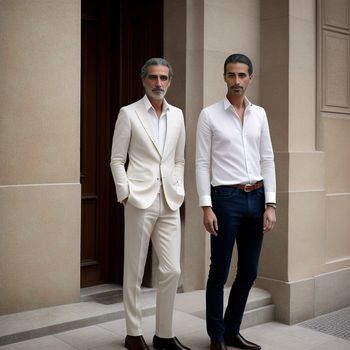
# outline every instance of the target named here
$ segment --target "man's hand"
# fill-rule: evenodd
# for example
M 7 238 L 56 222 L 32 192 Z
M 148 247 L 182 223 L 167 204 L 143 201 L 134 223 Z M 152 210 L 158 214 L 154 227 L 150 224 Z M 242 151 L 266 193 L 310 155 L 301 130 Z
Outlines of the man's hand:
M 215 215 L 210 206 L 204 206 L 206 207 L 202 207 L 203 211 L 203 223 L 207 231 L 215 236 L 217 236 L 218 226 L 216 215 Z
M 267 232 L 272 230 L 274 226 L 276 221 L 276 217 L 275 208 L 271 207 L 272 206 L 267 206 L 263 217 L 263 229 L 266 233 Z

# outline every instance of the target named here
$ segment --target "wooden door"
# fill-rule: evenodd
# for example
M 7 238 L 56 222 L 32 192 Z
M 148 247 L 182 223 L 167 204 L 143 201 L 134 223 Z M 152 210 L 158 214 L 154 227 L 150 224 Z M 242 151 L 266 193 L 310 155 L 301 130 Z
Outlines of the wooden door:
M 163 0 L 81 0 L 82 8 L 81 103 L 81 175 L 82 197 L 81 248 L 81 286 L 85 287 L 103 283 L 115 283 L 122 284 L 124 244 L 124 231 L 123 206 L 117 203 L 114 185 L 109 166 L 111 145 L 116 118 L 120 107 L 138 100 L 144 94 L 140 78 L 140 69 L 145 60 L 151 57 L 161 57 L 163 45 Z M 144 283 L 149 286 L 151 275 L 151 262 L 149 258 L 146 267 Z

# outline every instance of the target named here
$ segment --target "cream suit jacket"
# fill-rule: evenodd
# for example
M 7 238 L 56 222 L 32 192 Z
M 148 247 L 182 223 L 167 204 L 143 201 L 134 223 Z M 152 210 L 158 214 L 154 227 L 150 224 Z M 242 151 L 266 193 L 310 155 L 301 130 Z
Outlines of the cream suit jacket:
M 172 210 L 179 208 L 184 198 L 184 163 L 185 129 L 182 110 L 170 105 L 167 114 L 167 130 L 163 154 L 161 154 L 156 142 L 152 125 L 143 99 L 121 108 L 116 123 L 113 139 L 111 159 L 111 168 L 116 188 L 117 197 L 119 202 L 128 197 L 128 203 L 140 209 L 146 209 L 153 203 L 159 191 L 160 175 L 166 201 Z M 128 154 L 129 160 L 127 171 L 125 165 Z

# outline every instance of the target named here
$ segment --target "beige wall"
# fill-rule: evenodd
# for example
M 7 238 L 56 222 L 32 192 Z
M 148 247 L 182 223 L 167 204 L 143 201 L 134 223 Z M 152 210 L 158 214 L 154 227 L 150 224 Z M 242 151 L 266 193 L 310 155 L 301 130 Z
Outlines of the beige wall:
M 262 3 L 262 75 L 265 85 L 274 87 L 272 92 L 268 89 L 262 89 L 262 103 L 269 112 L 270 127 L 275 146 L 278 187 L 279 217 L 276 229 L 272 234 L 267 236 L 266 245 L 269 249 L 264 249 L 261 269 L 262 275 L 286 281 L 305 278 L 318 272 L 323 241 L 317 239 L 324 229 L 324 175 L 323 153 L 315 151 L 316 125 L 315 98 L 316 94 L 316 46 L 315 17 L 316 9 L 314 1 L 281 1 L 279 8 L 274 6 L 276 1 L 268 0 Z M 270 254 L 271 249 L 277 256 L 271 259 Z M 276 266 L 275 261 L 282 261 L 281 266 Z
M 260 93 L 259 89 L 260 77 L 260 2 L 255 0 L 248 0 L 244 1 L 238 0 L 204 0 L 204 66 L 203 77 L 204 87 L 203 91 L 204 99 L 204 106 L 207 106 L 218 101 L 224 97 L 227 91 L 226 85 L 223 80 L 223 67 L 225 59 L 231 54 L 236 53 L 243 53 L 250 57 L 254 66 L 253 81 L 249 88 L 248 97 L 255 103 L 259 104 Z
M 181 72 L 185 79 L 173 89 L 174 98 L 185 111 L 187 131 L 186 200 L 183 252 L 183 290 L 204 288 L 209 262 L 208 258 L 209 242 L 201 223 L 201 214 L 198 209 L 194 175 L 195 129 L 198 115 L 201 108 L 222 98 L 226 92 L 222 77 L 223 62 L 230 53 L 242 52 L 251 57 L 255 65 L 255 78 L 248 95 L 255 103 L 262 104 L 267 110 L 276 159 L 278 190 L 278 222 L 274 231 L 266 235 L 257 285 L 272 291 L 278 320 L 288 323 L 294 323 L 338 308 L 350 303 L 350 296 L 343 291 L 348 289 L 347 281 L 350 274 L 350 222 L 347 214 L 350 204 L 348 182 L 350 167 L 348 151 L 349 147 L 349 64 L 349 18 L 343 14 L 349 13 L 349 2 L 339 0 L 336 6 L 330 6 L 331 1 L 299 0 L 266 0 L 258 1 L 226 0 L 184 1 L 179 0 L 175 2 L 166 1 L 166 6 L 173 7 L 173 16 L 182 19 L 181 28 L 185 25 L 185 41 L 176 44 L 176 56 L 170 41 L 165 40 L 166 55 L 176 64 L 181 61 Z M 333 33 L 327 33 L 319 40 L 325 21 L 329 22 L 325 27 Z M 335 51 L 339 54 L 336 59 L 331 55 Z M 176 8 L 181 8 L 181 13 L 176 13 Z M 173 31 L 170 25 L 166 31 Z M 235 276 L 232 270 L 230 280 Z
M 350 267 L 350 223 L 348 214 L 350 206 L 350 185 L 348 180 L 350 176 L 349 156 L 350 142 L 350 35 L 350 1 L 338 1 L 338 7 L 331 6 L 331 1 L 319 1 L 319 49 L 321 60 L 319 60 L 319 75 L 321 83 L 318 90 L 319 126 L 319 147 L 325 152 L 327 220 L 326 235 L 326 249 L 325 258 L 328 271 L 341 267 Z
M 0 72 L 1 79 L 0 94 L 0 205 L 0 314 L 79 300 L 80 221 L 79 146 L 80 94 L 80 1 L 63 0 L 58 2 L 54 0 L 1 0 L 0 5 Z
M 164 22 L 165 26 L 164 49 L 165 56 L 172 64 L 174 68 L 174 77 L 171 88 L 168 93 L 167 99 L 184 110 L 187 136 L 186 147 L 185 187 L 186 195 L 185 202 L 182 208 L 182 272 L 181 286 L 184 291 L 202 289 L 205 284 L 206 276 L 207 243 L 205 234 L 202 229 L 201 214 L 198 204 L 195 182 L 195 137 L 197 117 L 203 105 L 203 71 L 204 59 L 203 54 L 204 30 L 204 3 L 200 1 L 172 0 L 165 0 L 165 11 Z
M 350 271 L 350 221 L 349 217 L 350 203 L 350 187 L 349 183 L 350 169 L 349 141 L 350 125 L 350 1 L 346 0 L 337 1 L 337 6 L 333 6 L 333 2 L 329 0 L 318 1 L 318 30 L 319 38 L 318 47 L 320 60 L 318 60 L 318 76 L 320 83 L 318 87 L 318 134 L 319 148 L 325 152 L 326 221 L 325 253 L 323 270 L 327 272 L 318 277 L 317 281 L 320 287 L 317 292 L 315 313 L 319 314 L 350 304 L 350 295 L 344 291 L 349 291 Z
M 262 76 L 279 91 L 275 98 L 262 90 L 262 101 L 270 111 L 270 123 L 275 143 L 278 183 L 279 221 L 275 231 L 267 237 L 261 265 L 261 275 L 257 284 L 272 291 L 277 308 L 277 319 L 289 323 L 295 323 L 350 304 L 350 294 L 343 292 L 349 288 L 350 264 L 350 222 L 346 213 L 350 208 L 348 178 L 350 167 L 348 150 L 350 145 L 348 140 L 350 73 L 349 17 L 350 1 L 337 1 L 337 6 L 332 6 L 332 0 L 321 1 L 307 0 L 280 1 L 278 10 L 275 0 L 263 0 L 262 5 L 262 47 Z M 264 64 L 271 56 L 271 52 L 277 52 L 283 63 L 278 75 L 273 73 L 273 65 Z

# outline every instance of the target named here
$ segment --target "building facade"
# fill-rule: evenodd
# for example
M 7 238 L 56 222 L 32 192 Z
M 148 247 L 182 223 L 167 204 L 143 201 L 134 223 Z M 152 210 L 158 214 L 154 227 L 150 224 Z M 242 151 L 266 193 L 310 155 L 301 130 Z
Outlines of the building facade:
M 99 87 L 93 94 L 101 94 L 95 105 L 84 104 L 86 100 L 91 103 L 88 92 L 91 85 L 83 85 L 87 76 L 95 76 L 99 85 L 103 76 L 109 87 L 108 97 L 118 95 L 116 106 L 134 96 L 124 73 L 160 50 L 151 44 L 156 37 L 166 58 L 172 63 L 176 75 L 166 99 L 184 110 L 187 134 L 185 179 L 186 197 L 182 210 L 182 269 L 181 288 L 186 291 L 204 288 L 209 264 L 209 237 L 204 231 L 195 186 L 195 130 L 200 109 L 224 97 L 223 62 L 233 52 L 246 53 L 254 63 L 254 79 L 247 95 L 252 101 L 265 107 L 268 115 L 276 162 L 278 193 L 278 222 L 274 231 L 266 235 L 257 286 L 271 291 L 276 308 L 276 320 L 291 324 L 350 305 L 350 181 L 350 0 L 167 0 L 147 3 L 146 17 L 155 13 L 154 4 L 161 8 L 162 38 L 157 29 L 144 31 L 142 50 L 135 51 L 140 45 L 135 38 L 135 32 L 142 14 L 131 22 L 125 22 L 102 46 L 110 59 L 102 53 L 99 57 L 100 66 L 86 60 L 95 49 L 84 41 L 94 35 L 89 26 L 82 26 L 82 17 L 88 23 L 97 23 L 96 16 L 82 13 L 87 0 L 0 0 L 0 149 L 0 315 L 42 307 L 79 301 L 82 274 L 86 285 L 108 281 L 120 283 L 120 266 L 122 259 L 122 236 L 109 237 L 97 246 L 86 244 L 85 227 L 110 226 L 121 232 L 123 223 L 113 218 L 122 216 L 113 196 L 107 195 L 108 210 L 82 202 L 96 200 L 84 183 L 84 141 L 89 129 L 104 130 L 97 150 L 110 148 L 113 118 L 108 116 L 105 128 L 93 123 L 86 129 L 80 112 L 85 108 L 100 110 L 102 115 L 116 116 L 114 109 L 100 107 L 106 98 Z M 96 181 L 102 186 L 111 186 L 106 160 Z M 98 264 L 91 256 L 103 250 L 107 252 L 106 262 L 98 273 L 95 268 Z M 153 284 L 155 260 L 150 259 L 148 284 Z M 129 12 L 121 0 L 118 6 L 119 19 Z M 123 82 L 122 89 L 111 85 L 110 81 Z M 85 159 L 92 159 L 95 152 L 89 150 Z M 106 30 L 114 26 L 112 22 L 105 21 Z M 112 218 L 104 219 L 107 211 Z

